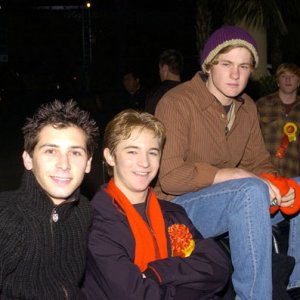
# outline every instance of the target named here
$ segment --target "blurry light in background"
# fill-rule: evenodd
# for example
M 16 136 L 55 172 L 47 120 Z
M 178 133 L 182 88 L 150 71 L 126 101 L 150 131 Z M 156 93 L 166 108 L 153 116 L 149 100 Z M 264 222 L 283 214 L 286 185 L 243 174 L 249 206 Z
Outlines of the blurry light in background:
M 86 7 L 89 8 L 91 7 L 91 3 L 90 2 L 86 2 Z

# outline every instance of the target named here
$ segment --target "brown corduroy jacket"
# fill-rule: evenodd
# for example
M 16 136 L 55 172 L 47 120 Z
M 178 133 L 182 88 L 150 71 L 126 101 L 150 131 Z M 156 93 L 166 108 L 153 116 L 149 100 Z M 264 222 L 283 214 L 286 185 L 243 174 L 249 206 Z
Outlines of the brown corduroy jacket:
M 251 98 L 245 94 L 241 95 L 236 101 L 235 110 L 235 119 L 232 127 L 226 136 L 225 131 L 228 121 L 222 105 L 208 90 L 198 72 L 192 79 L 174 88 L 165 94 L 158 104 L 155 114 L 166 126 L 167 139 L 163 152 L 159 176 L 155 189 L 158 199 L 170 200 L 179 195 L 197 190 L 211 185 L 218 170 L 222 168 L 241 168 L 257 174 L 272 172 L 276 170 L 270 160 L 270 155 L 266 150 L 260 128 L 255 104 Z

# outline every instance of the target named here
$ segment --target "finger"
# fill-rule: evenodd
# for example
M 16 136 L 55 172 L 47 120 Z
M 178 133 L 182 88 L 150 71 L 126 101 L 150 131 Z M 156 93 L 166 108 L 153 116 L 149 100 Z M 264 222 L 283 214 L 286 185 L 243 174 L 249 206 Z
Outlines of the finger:
M 287 201 L 282 201 L 280 204 L 281 207 L 289 207 L 293 206 L 294 202 L 294 199 Z

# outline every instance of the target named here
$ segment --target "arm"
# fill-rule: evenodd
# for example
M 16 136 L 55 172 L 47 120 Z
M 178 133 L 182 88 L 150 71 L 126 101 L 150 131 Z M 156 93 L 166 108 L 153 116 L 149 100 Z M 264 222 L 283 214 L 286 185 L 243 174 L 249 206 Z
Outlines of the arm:
M 95 299 L 143 299 L 147 300 L 162 299 L 163 292 L 158 283 L 153 280 L 148 278 L 144 279 L 140 270 L 133 262 L 134 250 L 134 241 L 127 224 L 120 221 L 108 220 L 102 217 L 100 213 L 96 211 L 93 223 L 89 237 L 87 261 L 87 268 L 86 275 L 82 291 L 90 300 Z
M 211 185 L 218 170 L 218 168 L 210 164 L 203 161 L 187 160 L 188 156 L 193 151 L 190 147 L 190 136 L 193 124 L 191 124 L 191 109 L 182 96 L 174 97 L 174 93 L 167 93 L 160 101 L 154 114 L 162 121 L 166 128 L 167 140 L 163 152 L 159 174 L 159 180 L 162 190 L 168 194 L 176 195 L 180 195 L 188 192 L 195 191 L 203 187 Z
M 149 263 L 148 268 L 145 272 L 146 276 L 156 277 L 156 280 L 162 285 L 170 285 L 197 290 L 201 295 L 212 296 L 223 288 L 228 281 L 230 270 L 229 261 L 223 250 L 218 246 L 214 240 L 210 239 L 204 239 L 195 228 L 189 219 L 185 211 L 180 207 L 174 211 L 167 218 L 172 219 L 167 223 L 176 223 L 185 224 L 189 229 L 195 242 L 195 249 L 189 257 L 184 258 L 177 256 L 161 260 L 159 260 Z

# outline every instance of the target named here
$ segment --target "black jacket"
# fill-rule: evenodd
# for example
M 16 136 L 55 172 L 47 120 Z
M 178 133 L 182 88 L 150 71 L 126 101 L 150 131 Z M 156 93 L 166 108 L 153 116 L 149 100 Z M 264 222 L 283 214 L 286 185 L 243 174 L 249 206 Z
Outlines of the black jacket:
M 92 211 L 87 199 L 83 198 L 78 191 L 65 203 L 55 206 L 40 187 L 31 172 L 26 172 L 20 188 L 14 191 L 0 193 L 0 279 L 1 299 L 52 299 L 76 299 L 77 297 L 85 266 L 88 229 L 91 223 Z
M 146 99 L 145 107 L 145 111 L 154 115 L 155 114 L 155 110 L 158 103 L 164 94 L 168 91 L 176 86 L 182 82 L 170 80 L 166 80 L 161 83 L 161 84 L 150 91 Z
M 89 237 L 87 263 L 87 270 L 82 291 L 85 299 L 95 299 L 124 300 L 128 299 L 141 300 L 147 299 L 151 300 L 166 299 L 213 299 L 215 293 L 221 290 L 228 281 L 229 273 L 229 262 L 226 255 L 212 239 L 204 239 L 196 230 L 188 218 L 183 208 L 170 202 L 159 201 L 165 221 L 166 228 L 175 223 L 188 225 L 196 244 L 195 250 L 189 258 L 171 257 L 170 242 L 168 238 L 168 258 L 154 261 L 148 264 L 149 268 L 145 272 L 147 278 L 143 279 L 140 270 L 134 263 L 135 242 L 126 217 L 107 194 L 103 188 L 96 194 L 91 202 L 95 213 L 93 223 Z

